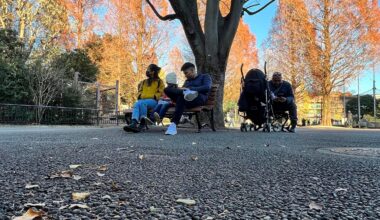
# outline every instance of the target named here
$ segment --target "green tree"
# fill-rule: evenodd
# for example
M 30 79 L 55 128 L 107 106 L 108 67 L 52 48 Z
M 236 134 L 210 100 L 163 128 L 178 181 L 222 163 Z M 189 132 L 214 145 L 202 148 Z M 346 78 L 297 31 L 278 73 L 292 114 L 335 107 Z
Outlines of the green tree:
M 56 64 L 60 65 L 64 64 L 67 70 L 65 74 L 66 79 L 73 79 L 74 77 L 74 72 L 79 72 L 79 81 L 90 82 L 95 82 L 99 71 L 97 66 L 90 58 L 86 49 L 75 49 L 75 50 L 61 54 L 55 62 Z
M 14 31 L 6 29 L 0 29 L 0 49 L 1 53 L 0 60 L 0 103 L 30 103 L 30 96 L 27 85 L 27 75 L 25 67 L 26 58 L 27 54 L 25 53 L 24 46 L 22 42 L 18 40 L 17 35 Z
M 361 115 L 370 115 L 372 116 L 374 112 L 373 111 L 373 96 L 371 95 L 364 95 L 360 97 Z M 346 105 L 347 111 L 351 111 L 351 113 L 355 115 L 356 114 L 358 113 L 358 100 L 356 95 L 355 97 L 348 101 Z M 379 112 L 380 111 L 379 104 L 377 107 L 377 112 Z M 380 99 L 379 99 L 375 102 L 378 103 L 380 102 Z

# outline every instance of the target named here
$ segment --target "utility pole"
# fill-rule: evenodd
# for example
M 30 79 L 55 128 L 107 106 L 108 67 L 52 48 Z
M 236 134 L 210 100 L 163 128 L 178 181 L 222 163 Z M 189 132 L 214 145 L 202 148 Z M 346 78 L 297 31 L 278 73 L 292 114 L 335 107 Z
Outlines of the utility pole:
M 376 100 L 376 87 L 375 72 L 375 62 L 373 62 L 373 103 L 374 119 L 376 124 L 376 118 L 377 114 L 376 109 L 377 105 Z
M 361 128 L 360 121 L 361 112 L 360 107 L 360 74 L 358 74 L 358 96 L 357 94 L 358 98 L 357 96 L 358 100 L 358 124 L 359 128 Z
M 345 124 L 347 120 L 346 107 L 346 98 L 345 83 L 345 79 L 343 79 L 343 104 L 344 118 L 344 122 Z

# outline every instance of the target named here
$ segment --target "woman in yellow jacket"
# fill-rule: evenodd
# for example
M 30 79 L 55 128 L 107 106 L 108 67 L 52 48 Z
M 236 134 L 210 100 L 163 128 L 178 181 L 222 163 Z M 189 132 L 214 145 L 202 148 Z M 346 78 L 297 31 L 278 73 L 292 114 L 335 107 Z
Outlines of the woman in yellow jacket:
M 133 109 L 132 116 L 132 120 L 131 124 L 124 127 L 124 130 L 128 132 L 134 132 L 136 133 L 141 131 L 145 126 L 146 121 L 147 117 L 148 109 L 153 109 L 156 105 L 162 94 L 164 89 L 164 83 L 159 77 L 159 73 L 162 69 L 155 64 L 150 64 L 147 69 L 146 74 L 147 78 L 139 83 L 138 88 L 138 101 L 134 104 Z

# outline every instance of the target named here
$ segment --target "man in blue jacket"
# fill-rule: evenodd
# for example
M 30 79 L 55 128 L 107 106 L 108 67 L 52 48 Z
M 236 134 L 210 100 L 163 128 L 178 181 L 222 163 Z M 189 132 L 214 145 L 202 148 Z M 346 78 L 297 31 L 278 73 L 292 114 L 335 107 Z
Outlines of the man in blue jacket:
M 278 72 L 275 72 L 272 77 L 272 81 L 269 81 L 269 86 L 272 96 L 273 103 L 273 107 L 274 111 L 278 112 L 289 111 L 289 115 L 291 122 L 291 128 L 288 130 L 294 134 L 297 123 L 297 107 L 295 103 L 293 90 L 291 85 L 289 82 L 282 80 L 282 74 Z
M 174 135 L 178 133 L 176 128 L 180 120 L 185 108 L 192 108 L 204 105 L 206 104 L 208 95 L 211 89 L 212 81 L 210 75 L 206 74 L 198 74 L 195 70 L 195 65 L 191 63 L 187 62 L 181 67 L 181 71 L 185 74 L 186 80 L 182 88 L 165 88 L 164 92 L 170 99 L 174 101 L 176 105 L 174 114 L 170 124 L 165 134 L 168 135 Z

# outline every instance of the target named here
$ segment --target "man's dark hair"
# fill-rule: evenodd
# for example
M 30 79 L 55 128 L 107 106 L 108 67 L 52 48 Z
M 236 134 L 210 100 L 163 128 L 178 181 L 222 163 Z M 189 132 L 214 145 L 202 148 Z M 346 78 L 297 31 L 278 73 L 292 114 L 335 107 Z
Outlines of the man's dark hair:
M 187 62 L 183 64 L 181 68 L 181 71 L 184 71 L 190 68 L 195 68 L 195 65 L 193 63 Z

